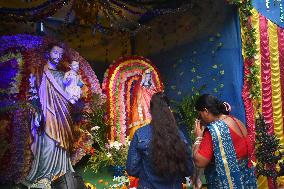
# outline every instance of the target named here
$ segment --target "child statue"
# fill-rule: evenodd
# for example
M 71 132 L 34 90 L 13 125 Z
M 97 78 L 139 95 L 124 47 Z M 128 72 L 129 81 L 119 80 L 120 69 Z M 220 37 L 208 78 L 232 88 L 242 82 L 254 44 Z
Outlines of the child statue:
M 82 92 L 82 90 L 81 89 L 84 84 L 81 78 L 81 74 L 80 76 L 78 72 L 79 70 L 79 62 L 75 61 L 72 61 L 70 68 L 71 70 L 65 73 L 63 80 L 63 82 L 65 86 L 65 90 L 66 92 L 69 96 L 69 100 L 72 104 L 76 103 L 81 96 Z

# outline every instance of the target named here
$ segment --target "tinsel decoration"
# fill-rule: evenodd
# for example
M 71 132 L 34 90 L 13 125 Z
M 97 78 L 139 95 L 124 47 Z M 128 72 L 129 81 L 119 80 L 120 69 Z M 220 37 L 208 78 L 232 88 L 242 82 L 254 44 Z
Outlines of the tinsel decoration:
M 79 1 L 74 1 L 72 6 L 76 16 L 80 20 L 80 24 L 89 25 L 93 26 L 100 31 L 106 30 L 110 28 L 115 28 L 121 30 L 134 30 L 141 27 L 138 21 L 139 17 L 144 14 L 145 10 L 141 8 L 132 6 L 127 4 L 120 1 L 110 0 L 91 0 L 93 1 L 85 0 L 81 0 Z
M 29 8 L 13 8 L 1 7 L 0 9 L 0 13 L 1 21 L 4 22 L 36 22 L 53 15 L 54 13 L 65 5 L 67 4 L 68 0 L 49 0 L 35 7 Z
M 256 121 L 256 149 L 255 153 L 257 158 L 256 167 L 256 175 L 259 176 L 261 175 L 266 177 L 271 178 L 275 188 L 276 188 L 277 184 L 276 182 L 280 172 L 276 169 L 276 165 L 280 163 L 279 161 L 281 160 L 282 154 L 280 150 L 284 149 L 283 148 L 279 143 L 279 138 L 278 140 L 274 134 L 274 133 L 269 132 L 270 128 L 270 127 L 265 121 L 264 117 L 260 114 L 259 117 Z M 284 167 L 281 163 L 280 165 Z
M 169 14 L 173 14 L 185 11 L 192 7 L 192 4 L 197 0 L 180 0 L 176 1 L 164 0 L 138 1 L 118 0 L 46 0 L 41 4 L 31 8 L 18 8 L 0 7 L 1 22 L 37 22 L 52 16 L 59 10 L 68 3 L 71 5 L 65 16 L 64 21 L 65 23 L 69 22 L 69 19 L 72 13 L 75 13 L 77 23 L 87 26 L 91 26 L 95 33 L 97 31 L 104 33 L 110 33 L 109 30 L 115 31 L 117 30 L 121 31 L 136 32 L 140 29 L 146 27 L 146 23 L 150 20 L 160 15 Z

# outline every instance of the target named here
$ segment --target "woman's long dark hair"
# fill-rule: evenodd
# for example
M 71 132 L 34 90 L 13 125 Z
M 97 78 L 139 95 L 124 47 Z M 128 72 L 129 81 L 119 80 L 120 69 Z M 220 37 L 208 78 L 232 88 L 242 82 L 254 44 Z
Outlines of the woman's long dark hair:
M 198 111 L 204 111 L 205 109 L 205 108 L 214 115 L 216 116 L 222 114 L 228 115 L 230 111 L 230 108 L 225 106 L 229 106 L 229 105 L 221 101 L 216 97 L 209 94 L 202 94 L 198 99 L 195 105 L 195 109 Z
M 156 171 L 158 175 L 163 176 L 173 176 L 177 175 L 188 176 L 187 163 L 189 160 L 189 155 L 187 152 L 185 144 L 180 137 L 177 125 L 174 116 L 171 111 L 169 107 L 169 101 L 163 93 L 160 92 L 153 95 L 151 99 L 150 107 L 152 118 L 151 124 L 153 128 L 153 135 L 151 143 L 151 155 L 152 162 Z

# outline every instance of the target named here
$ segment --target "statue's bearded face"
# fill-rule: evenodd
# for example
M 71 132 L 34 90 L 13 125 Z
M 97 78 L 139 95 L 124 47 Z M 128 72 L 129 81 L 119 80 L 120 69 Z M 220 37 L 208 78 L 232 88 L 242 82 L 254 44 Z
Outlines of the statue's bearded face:
M 51 63 L 55 64 L 57 66 L 61 60 L 64 52 L 63 48 L 56 46 L 55 46 L 51 49 L 50 54 L 50 59 Z

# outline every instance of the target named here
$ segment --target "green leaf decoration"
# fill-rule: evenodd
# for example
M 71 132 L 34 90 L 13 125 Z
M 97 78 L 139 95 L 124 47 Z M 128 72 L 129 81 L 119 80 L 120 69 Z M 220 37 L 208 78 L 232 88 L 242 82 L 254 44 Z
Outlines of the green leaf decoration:
M 173 84 L 171 87 L 172 90 L 175 90 L 176 88 L 175 84 L 174 86 Z
M 218 67 L 217 63 L 216 65 L 215 63 L 212 67 L 213 69 L 217 69 Z
M 219 42 L 217 46 L 218 48 L 219 46 L 219 48 L 223 46 L 223 43 L 221 42 Z

